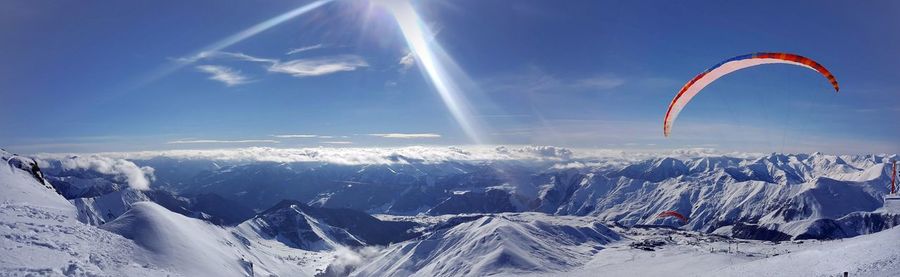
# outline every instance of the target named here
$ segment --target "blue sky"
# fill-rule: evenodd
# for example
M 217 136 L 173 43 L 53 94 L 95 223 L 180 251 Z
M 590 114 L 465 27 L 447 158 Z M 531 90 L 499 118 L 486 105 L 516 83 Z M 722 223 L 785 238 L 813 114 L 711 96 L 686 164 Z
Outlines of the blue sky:
M 459 86 L 457 95 L 469 100 L 463 112 L 478 126 L 475 131 L 485 144 L 528 144 L 607 148 L 657 148 L 706 147 L 737 151 L 860 153 L 900 152 L 900 124 L 895 123 L 900 114 L 900 31 L 900 2 L 874 0 L 861 5 L 846 1 L 807 1 L 742 3 L 735 1 L 459 1 L 413 1 L 416 11 L 433 36 L 425 39 L 445 52 L 442 64 L 453 72 L 446 77 Z M 474 144 L 440 95 L 420 62 L 409 58 L 410 44 L 390 11 L 367 1 L 335 0 L 220 50 L 203 52 L 213 44 L 250 27 L 313 1 L 252 1 L 2 1 L 0 11 L 0 146 L 15 152 L 82 152 L 270 146 L 277 147 L 446 145 Z M 662 137 L 662 120 L 669 102 L 685 82 L 706 68 L 731 56 L 762 51 L 792 52 L 815 59 L 831 70 L 842 86 L 836 95 L 826 80 L 811 70 L 784 65 L 767 65 L 736 72 L 709 86 L 682 111 L 670 139 Z

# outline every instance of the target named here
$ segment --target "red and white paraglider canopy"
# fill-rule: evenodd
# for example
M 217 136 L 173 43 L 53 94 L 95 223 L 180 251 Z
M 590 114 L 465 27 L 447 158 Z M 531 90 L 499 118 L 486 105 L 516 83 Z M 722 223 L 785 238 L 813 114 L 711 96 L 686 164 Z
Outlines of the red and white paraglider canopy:
M 776 63 L 796 65 L 808 68 L 818 72 L 828 79 L 836 91 L 839 91 L 839 85 L 835 78 L 825 67 L 814 61 L 808 58 L 798 55 L 786 53 L 754 53 L 735 57 L 724 61 L 699 74 L 687 83 L 683 87 L 675 97 L 670 104 L 664 120 L 664 134 L 667 138 L 671 132 L 672 125 L 678 115 L 687 103 L 703 89 L 708 85 L 723 76 L 736 71 L 746 68 L 764 64 L 772 64 Z
M 672 210 L 662 211 L 657 217 L 659 218 L 674 217 L 675 217 L 679 219 L 684 223 L 688 223 L 688 218 L 680 213 L 677 212 Z

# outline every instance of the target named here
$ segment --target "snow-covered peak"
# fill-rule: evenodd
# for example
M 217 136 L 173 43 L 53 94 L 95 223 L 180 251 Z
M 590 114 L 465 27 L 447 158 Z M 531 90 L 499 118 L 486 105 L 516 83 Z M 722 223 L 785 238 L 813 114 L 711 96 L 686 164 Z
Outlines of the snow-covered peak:
M 148 253 L 127 239 L 82 223 L 76 220 L 77 210 L 74 206 L 39 178 L 37 164 L 30 159 L 0 151 L 0 210 L 0 243 L 4 249 L 0 253 L 0 275 L 19 276 L 45 275 L 52 276 L 92 276 L 107 275 L 130 276 L 158 276 L 173 274 L 148 262 Z
M 115 220 L 100 227 L 134 241 L 139 245 L 157 254 L 155 258 L 156 262 L 177 269 L 190 275 L 215 275 L 222 276 L 239 274 L 244 275 L 246 270 L 237 259 L 240 255 L 239 251 L 229 246 L 230 242 L 222 240 L 226 231 L 214 225 L 198 220 L 185 217 L 171 212 L 153 202 L 142 202 L 133 204 L 129 210 Z
M 5 151 L 0 151 L 0 187 L 0 203 L 13 204 L 21 204 L 45 207 L 59 210 L 71 215 L 75 215 L 75 208 L 62 196 L 57 193 L 49 183 L 43 178 L 43 174 L 37 164 L 33 159 L 12 154 Z
M 246 228 L 252 228 L 269 237 L 285 241 L 301 249 L 314 250 L 332 250 L 342 246 L 358 247 L 368 245 L 383 245 L 408 239 L 419 235 L 411 230 L 417 225 L 410 222 L 383 221 L 362 212 L 348 209 L 339 209 L 312 207 L 297 201 L 285 200 L 240 225 Z
M 423 238 L 394 245 L 384 250 L 382 255 L 359 266 L 350 276 L 483 276 L 487 275 L 544 272 L 557 272 L 583 264 L 595 253 L 603 249 L 604 245 L 620 239 L 617 233 L 588 218 L 556 217 L 532 213 L 459 217 L 460 220 L 446 220 L 455 224 L 439 225 Z
M 303 210 L 309 207 L 299 202 L 289 201 L 283 201 L 274 207 L 260 214 L 256 217 L 241 224 L 238 228 L 251 228 L 270 238 L 282 241 L 296 248 L 314 251 L 333 250 L 343 245 L 354 247 L 364 246 L 364 243 L 345 230 L 327 225 L 321 220 L 308 215 Z
M 677 177 L 689 173 L 689 169 L 685 163 L 681 160 L 669 157 L 664 157 L 662 158 L 656 158 L 637 163 L 632 164 L 617 172 L 612 174 L 611 176 L 622 176 L 634 179 L 639 179 L 654 182 L 659 182 L 671 178 Z

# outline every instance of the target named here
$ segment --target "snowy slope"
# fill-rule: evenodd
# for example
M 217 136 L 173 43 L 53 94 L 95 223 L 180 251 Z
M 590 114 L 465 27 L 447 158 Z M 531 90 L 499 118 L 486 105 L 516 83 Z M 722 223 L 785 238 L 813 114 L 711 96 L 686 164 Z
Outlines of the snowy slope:
M 277 275 L 282 276 L 311 276 L 323 270 L 334 258 L 334 251 L 354 247 L 398 241 L 415 235 L 404 232 L 413 225 L 407 223 L 380 221 L 361 212 L 347 210 L 315 208 L 291 201 L 285 202 L 235 227 L 221 227 L 202 220 L 187 217 L 170 211 L 152 202 L 139 202 L 132 204 L 129 210 L 114 220 L 105 224 L 101 228 L 121 235 L 134 241 L 154 254 L 151 259 L 154 263 L 188 275 L 241 276 L 251 275 L 251 268 L 257 276 Z
M 817 241 L 811 240 L 786 243 L 777 243 L 748 240 L 736 240 L 693 232 L 658 229 L 633 230 L 623 230 L 625 238 L 600 251 L 586 264 L 563 273 L 548 273 L 526 274 L 524 276 L 659 276 L 839 276 L 846 271 L 851 276 L 897 276 L 900 272 L 900 239 L 900 228 L 895 228 L 878 233 L 839 241 Z M 498 276 L 513 276 L 502 274 Z
M 318 257 L 324 255 L 285 247 L 274 247 L 270 244 L 262 244 L 257 241 L 248 239 L 240 230 L 232 230 L 174 213 L 152 202 L 140 202 L 134 204 L 130 210 L 115 220 L 102 226 L 103 229 L 116 233 L 133 240 L 138 244 L 154 253 L 151 260 L 158 264 L 172 268 L 187 275 L 242 276 L 250 275 L 250 262 L 255 273 L 264 276 L 269 274 L 286 275 L 290 273 L 308 276 L 314 274 L 296 262 L 284 259 L 291 256 L 302 257 Z
M 151 201 L 157 203 L 174 212 L 191 217 L 203 219 L 221 225 L 235 225 L 254 216 L 255 212 L 238 203 L 223 198 L 217 194 L 208 193 L 186 196 L 181 196 L 169 191 L 161 189 L 138 189 L 119 183 L 120 176 L 108 174 L 92 169 L 64 170 L 60 169 L 59 161 L 42 162 L 56 167 L 46 170 L 51 185 L 77 207 L 79 221 L 93 225 L 99 225 L 115 219 L 129 209 L 134 202 Z M 150 172 L 154 170 L 143 167 Z
M 585 168 L 577 179 L 570 177 L 571 173 L 551 173 L 571 181 L 548 183 L 546 190 L 560 192 L 552 198 L 540 199 L 543 209 L 558 214 L 593 215 L 627 225 L 642 224 L 671 224 L 676 223 L 655 217 L 664 210 L 675 210 L 691 218 L 684 228 L 709 232 L 739 222 L 756 224 L 761 227 L 785 233 L 792 237 L 815 234 L 823 219 L 837 219 L 855 212 L 870 212 L 882 207 L 882 197 L 887 191 L 888 169 L 884 166 L 889 157 L 871 156 L 863 158 L 852 158 L 850 163 L 841 157 L 818 154 L 806 155 L 788 155 L 774 154 L 755 159 L 711 158 L 707 157 L 690 159 L 684 162 L 670 158 L 654 159 L 633 164 L 614 172 Z M 895 222 L 885 226 L 893 226 L 900 222 Z
M 75 210 L 73 206 L 51 188 L 46 185 L 46 181 L 34 176 L 32 167 L 36 167 L 36 164 L 29 165 L 29 158 L 13 155 L 0 149 L 0 183 L 4 186 L 3 192 L 0 196 L 0 201 L 5 204 L 17 204 L 22 205 L 29 204 L 33 206 L 50 209 L 63 215 L 69 216 L 74 215 Z
M 279 242 L 264 239 L 256 233 L 239 228 L 220 227 L 172 212 L 152 202 L 135 202 L 121 216 L 99 228 L 78 221 L 76 207 L 52 189 L 38 181 L 31 171 L 9 166 L 10 153 L 2 152 L 3 162 L 0 167 L 0 215 L 0 275 L 135 276 L 249 276 L 251 269 L 259 276 L 275 275 L 286 276 L 311 276 L 322 269 L 334 258 L 330 252 L 310 252 L 289 247 Z
M 186 161 L 207 164 L 225 161 L 221 167 L 206 167 L 191 178 L 179 179 L 158 172 L 161 178 L 180 183 L 184 191 L 196 193 L 216 193 L 260 211 L 278 203 L 286 196 L 309 205 L 398 215 L 518 212 L 534 211 L 560 215 L 590 215 L 627 225 L 642 224 L 681 224 L 672 219 L 659 219 L 655 216 L 664 210 L 675 210 L 691 218 L 684 228 L 709 232 L 741 222 L 759 229 L 782 233 L 789 238 L 817 237 L 838 238 L 846 236 L 830 231 L 828 220 L 836 220 L 856 212 L 871 212 L 880 207 L 888 179 L 886 163 L 893 155 L 836 156 L 818 153 L 806 154 L 718 154 L 699 151 L 686 151 L 654 154 L 646 153 L 595 158 L 565 149 L 551 148 L 546 159 L 525 158 L 517 160 L 507 155 L 519 150 L 498 148 L 491 151 L 504 159 L 469 159 L 467 155 L 481 152 L 451 151 L 451 156 L 433 159 L 388 152 L 376 160 L 339 163 L 314 155 L 319 151 L 303 150 L 243 149 L 233 155 L 275 155 L 281 158 L 271 161 L 246 161 L 230 159 L 226 151 L 212 151 L 205 161 L 188 153 L 179 153 L 166 164 L 152 155 L 169 155 L 177 153 L 121 153 L 116 155 L 153 160 L 152 164 L 135 161 L 142 166 L 149 164 L 171 168 Z M 890 226 L 900 223 L 882 224 L 867 222 L 869 226 Z M 861 233 L 877 232 L 878 227 Z M 182 178 L 189 175 L 179 169 Z M 545 151 L 535 148 L 537 154 Z
M 66 175 L 56 175 L 60 172 L 49 171 L 47 174 L 48 180 L 61 194 L 70 199 L 75 198 L 93 197 L 105 194 L 122 189 L 124 185 L 111 181 L 107 178 L 96 176 L 87 177 L 81 176 L 72 176 L 71 172 Z
M 421 235 L 413 230 L 418 224 L 405 221 L 383 221 L 362 212 L 346 209 L 337 209 L 314 207 L 309 206 L 296 201 L 285 200 L 238 226 L 240 230 L 251 230 L 269 239 L 280 241 L 293 247 L 312 251 L 335 250 L 345 247 L 356 247 L 376 245 L 385 245 L 410 239 Z
M 177 275 L 158 266 L 145 262 L 150 253 L 132 242 L 115 234 L 82 223 L 77 220 L 75 207 L 59 194 L 47 187 L 28 171 L 11 166 L 9 162 L 13 156 L 0 150 L 0 192 L 0 233 L 0 275 L 20 276 L 25 275 L 100 275 L 123 276 L 154 276 Z
M 879 233 L 838 241 L 831 241 L 817 245 L 795 252 L 727 267 L 708 273 L 709 276 L 773 276 L 777 275 L 788 276 L 834 276 L 846 271 L 851 276 L 900 276 L 900 232 L 900 228 L 893 228 Z
M 833 232 L 836 225 L 831 222 L 854 213 L 872 212 L 880 207 L 888 179 L 886 162 L 894 156 L 886 155 L 766 154 L 718 154 L 702 151 L 676 151 L 665 153 L 602 154 L 598 157 L 562 148 L 499 148 L 478 151 L 427 147 L 412 149 L 244 149 L 201 152 L 171 152 L 109 153 L 114 160 L 124 157 L 138 158 L 135 168 L 153 166 L 168 169 L 154 173 L 170 185 L 176 183 L 184 193 L 216 194 L 259 211 L 265 210 L 286 197 L 312 206 L 349 209 L 395 215 L 518 212 L 534 211 L 560 215 L 590 215 L 627 225 L 644 224 L 681 225 L 673 219 L 659 219 L 655 216 L 664 210 L 675 210 L 691 218 L 684 228 L 707 232 L 741 223 L 736 234 L 746 238 L 768 239 L 772 236 L 756 236 L 770 231 L 787 238 L 840 238 L 859 233 L 871 233 L 898 224 L 892 217 L 859 217 L 868 221 L 859 223 L 870 229 L 851 232 Z M 351 162 L 334 158 L 369 157 Z M 762 232 L 746 232 L 740 226 L 749 226 Z
M 94 225 L 99 225 L 110 221 L 118 217 L 130 209 L 133 203 L 151 200 L 142 192 L 137 190 L 127 188 L 122 190 L 116 191 L 96 197 L 86 198 L 77 198 L 69 200 L 78 208 L 78 219 L 82 222 Z
M 603 225 L 586 218 L 570 217 L 556 217 L 533 213 L 517 214 L 480 215 L 446 218 L 445 223 L 437 224 L 424 237 L 388 247 L 370 261 L 359 266 L 351 275 L 358 276 L 481 276 L 503 273 L 556 272 L 578 266 L 587 261 L 606 244 L 620 238 L 617 234 Z
M 358 238 L 343 229 L 330 226 L 318 219 L 307 214 L 300 208 L 298 203 L 267 211 L 252 219 L 245 222 L 237 227 L 242 230 L 251 230 L 256 233 L 264 235 L 268 238 L 279 241 L 297 248 L 312 251 L 334 250 L 343 246 L 359 247 L 366 244 Z
M 191 174 L 177 167 L 181 160 L 153 160 L 156 165 L 170 167 L 160 178 L 185 192 L 210 195 L 201 206 L 199 197 L 117 188 L 108 193 L 98 187 L 113 184 L 117 175 L 107 184 L 92 178 L 94 169 L 66 173 L 81 180 L 94 180 L 72 191 L 94 195 L 67 201 L 48 187 L 34 160 L 5 154 L 0 173 L 4 194 L 0 195 L 0 243 L 13 254 L 0 253 L 0 274 L 49 271 L 64 274 L 66 270 L 117 275 L 190 275 L 243 276 L 250 275 L 307 276 L 320 273 L 342 276 L 472 276 L 525 274 L 591 276 L 599 274 L 656 276 L 679 275 L 775 275 L 793 259 L 810 268 L 820 256 L 845 257 L 820 271 L 795 272 L 816 275 L 842 270 L 876 276 L 896 275 L 894 245 L 868 242 L 898 236 L 896 228 L 877 233 L 900 224 L 900 211 L 881 208 L 888 178 L 885 162 L 893 156 L 838 156 L 818 154 L 778 154 L 747 156 L 645 156 L 641 159 L 573 160 L 571 154 L 537 162 L 515 161 L 424 161 L 400 155 L 385 158 L 389 162 L 349 164 L 270 162 L 256 163 L 195 161 L 203 171 Z M 212 225 L 208 214 L 190 209 L 199 207 L 233 219 L 250 217 L 229 215 L 229 206 L 250 205 L 262 213 L 232 228 Z M 663 210 L 675 210 L 691 218 L 686 224 L 655 216 Z M 781 240 L 817 238 L 853 238 L 842 241 L 767 242 L 734 238 Z M 141 174 L 154 171 L 138 161 L 129 172 Z M 380 220 L 358 210 L 386 213 Z M 661 225 L 675 228 L 630 228 L 642 225 Z M 744 270 L 753 266 L 774 268 L 757 272 Z M 271 206 L 286 195 L 297 198 Z M 92 224 L 103 224 L 98 228 L 77 222 L 76 218 Z M 831 248 L 848 253 L 843 256 Z

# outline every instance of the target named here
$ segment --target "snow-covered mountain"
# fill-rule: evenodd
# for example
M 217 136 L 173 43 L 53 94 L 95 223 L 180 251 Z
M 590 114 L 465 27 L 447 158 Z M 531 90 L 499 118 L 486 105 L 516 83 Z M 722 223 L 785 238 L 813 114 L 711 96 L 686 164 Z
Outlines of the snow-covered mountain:
M 386 248 L 377 257 L 353 270 L 347 270 L 340 275 L 350 274 L 356 276 L 480 276 L 500 274 L 547 272 L 557 272 L 582 265 L 607 244 L 620 238 L 617 233 L 590 218 L 576 217 L 549 217 L 545 215 L 525 213 L 450 217 L 445 221 L 430 228 L 425 236 Z
M 239 228 L 252 230 L 269 238 L 284 242 L 296 248 L 314 251 L 319 250 L 333 250 L 344 246 L 357 247 L 372 245 L 385 245 L 410 239 L 420 235 L 413 229 L 418 225 L 412 222 L 392 221 L 383 221 L 362 212 L 348 209 L 340 209 L 312 207 L 296 201 L 285 200 L 280 203 L 238 226 Z
M 76 198 L 68 199 L 78 208 L 78 219 L 83 222 L 95 225 L 101 225 L 118 217 L 128 210 L 135 203 L 147 201 L 156 203 L 171 211 L 190 217 L 201 219 L 219 225 L 236 225 L 256 215 L 253 211 L 236 202 L 211 193 L 188 196 L 180 196 L 164 190 L 137 190 L 130 188 L 123 188 L 105 194 L 93 197 Z
M 214 193 L 202 193 L 190 195 L 178 195 L 166 189 L 150 188 L 135 188 L 129 184 L 132 180 L 124 176 L 122 167 L 136 171 L 141 170 L 129 161 L 117 160 L 106 158 L 93 159 L 75 156 L 71 156 L 58 160 L 40 161 L 47 172 L 44 176 L 52 187 L 78 208 L 78 219 L 83 222 L 95 225 L 99 225 L 115 219 L 125 212 L 135 203 L 145 201 L 152 201 L 174 212 L 191 217 L 198 218 L 220 225 L 235 225 L 254 216 L 255 212 L 239 203 L 224 198 Z M 142 167 L 146 170 L 154 171 L 153 167 Z M 88 166 L 77 167 L 84 164 Z M 121 169 L 109 169 L 117 167 Z
M 0 275 L 13 276 L 109 275 L 132 276 L 164 276 L 172 272 L 147 262 L 151 253 L 130 240 L 77 221 L 77 210 L 73 205 L 60 195 L 39 175 L 40 169 L 33 160 L 0 150 L 0 219 Z
M 287 198 L 315 207 L 346 208 L 374 213 L 405 215 L 424 213 L 431 215 L 538 211 L 550 214 L 589 216 L 626 225 L 651 224 L 681 225 L 673 219 L 660 219 L 655 216 L 664 210 L 674 210 L 690 218 L 684 228 L 707 232 L 729 233 L 735 236 L 760 239 L 819 238 L 839 238 L 878 231 L 898 224 L 893 215 L 874 211 L 882 206 L 883 196 L 887 193 L 888 169 L 885 165 L 894 156 L 882 155 L 771 154 L 767 155 L 717 154 L 702 151 L 608 157 L 580 156 L 577 151 L 498 148 L 478 154 L 478 159 L 466 159 L 466 151 L 453 148 L 448 156 L 412 158 L 410 153 L 398 150 L 367 159 L 373 162 L 331 163 L 328 152 L 281 152 L 271 149 L 249 149 L 238 154 L 262 150 L 253 156 L 278 154 L 276 161 L 231 160 L 219 151 L 213 158 L 141 154 L 133 162 L 139 166 L 161 166 L 173 174 L 155 171 L 156 178 L 168 180 L 162 186 L 178 183 L 178 194 L 217 194 L 261 212 Z M 542 153 L 536 158 L 510 159 L 507 153 Z M 859 222 L 871 230 L 863 230 L 836 222 Z M 180 163 L 197 170 L 193 176 L 177 168 Z M 858 212 L 876 213 L 878 216 L 851 216 Z M 302 159 L 290 160 L 298 154 Z
M 252 223 L 241 224 L 237 227 L 221 227 L 203 220 L 187 217 L 148 201 L 138 201 L 125 205 L 94 202 L 92 207 L 101 206 L 107 208 L 113 206 L 126 209 L 121 215 L 99 227 L 79 221 L 79 209 L 55 190 L 41 175 L 37 163 L 30 159 L 0 151 L 0 191 L 0 246 L 0 275 L 25 276 L 211 276 L 285 276 L 292 275 L 311 276 L 323 270 L 333 258 L 333 253 L 328 251 L 316 252 L 295 248 L 261 234 L 257 229 L 244 227 Z M 341 217 L 346 226 L 368 226 L 351 218 Z M 392 226 L 409 226 L 409 222 L 392 224 L 368 218 Z M 326 218 L 310 217 L 313 221 L 326 222 Z M 322 223 L 320 228 L 341 229 Z M 118 195 L 109 195 L 111 200 Z M 337 247 L 347 247 L 338 243 Z
M 544 209 L 556 214 L 589 215 L 627 225 L 644 224 L 660 224 L 666 220 L 654 216 L 665 210 L 674 210 L 691 218 L 683 228 L 710 232 L 739 223 L 752 225 L 758 228 L 782 233 L 789 237 L 812 238 L 841 238 L 861 233 L 871 233 L 900 224 L 893 216 L 855 217 L 873 230 L 821 231 L 828 228 L 830 220 L 837 220 L 856 212 L 874 212 L 882 206 L 883 197 L 888 192 L 889 170 L 885 165 L 888 160 L 886 156 L 842 157 L 819 154 L 805 155 L 789 155 L 773 154 L 759 158 L 744 160 L 725 157 L 688 159 L 684 161 L 669 158 L 653 159 L 636 163 L 614 172 L 585 168 L 574 178 L 571 172 L 554 173 L 553 178 L 570 182 L 549 182 L 543 190 L 565 192 L 562 197 L 539 199 Z M 736 234 L 748 234 L 735 228 Z M 545 200 L 551 200 L 553 205 L 548 205 Z M 761 239 L 767 237 L 747 237 Z
M 127 212 L 113 221 L 101 226 L 102 229 L 114 233 L 131 240 L 152 253 L 148 261 L 161 267 L 168 268 L 186 276 L 250 276 L 252 272 L 261 276 L 298 274 L 307 276 L 315 274 L 315 267 L 321 265 L 328 257 L 327 253 L 312 252 L 294 248 L 264 238 L 250 229 L 238 228 L 225 228 L 174 213 L 152 202 L 140 202 L 134 204 Z
M 900 220 L 900 208 L 882 207 L 889 179 L 888 155 L 844 156 L 813 154 L 728 155 L 704 153 L 601 158 L 578 155 L 575 151 L 497 148 L 478 156 L 540 155 L 535 159 L 449 159 L 393 153 L 382 158 L 363 157 L 361 163 L 337 163 L 313 160 L 254 161 L 147 156 L 134 160 L 119 156 L 82 155 L 67 165 L 46 155 L 37 160 L 1 152 L 0 177 L 2 193 L 0 216 L 0 275 L 93 275 L 340 276 L 414 276 L 557 275 L 592 276 L 600 272 L 653 275 L 739 274 L 754 271 L 748 265 L 788 266 L 785 255 L 805 263 L 834 247 L 846 250 L 846 262 L 827 268 L 877 276 L 900 274 L 889 244 L 872 243 L 895 234 Z M 656 215 L 670 209 L 688 216 L 686 223 Z M 851 238 L 845 241 L 815 242 L 807 239 Z M 453 157 L 476 154 L 453 148 Z M 643 268 L 637 265 L 648 262 L 662 265 Z M 800 271 L 822 275 L 831 271 Z M 872 251 L 871 262 L 862 256 Z M 341 151 L 343 159 L 353 156 Z

